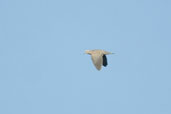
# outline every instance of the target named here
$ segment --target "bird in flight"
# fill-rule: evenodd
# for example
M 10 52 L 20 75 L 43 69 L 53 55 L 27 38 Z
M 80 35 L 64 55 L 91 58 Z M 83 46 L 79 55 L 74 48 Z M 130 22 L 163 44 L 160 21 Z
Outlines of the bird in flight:
M 114 54 L 113 53 L 102 50 L 85 50 L 85 53 L 91 55 L 91 58 L 93 63 L 97 70 L 101 70 L 101 69 L 102 64 L 105 68 L 106 67 L 108 63 L 107 64 L 107 59 L 106 55 L 110 54 Z

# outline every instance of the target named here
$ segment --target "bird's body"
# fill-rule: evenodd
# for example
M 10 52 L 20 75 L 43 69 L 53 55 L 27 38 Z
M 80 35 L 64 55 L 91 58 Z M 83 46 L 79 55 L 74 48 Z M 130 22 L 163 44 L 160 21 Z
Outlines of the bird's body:
M 112 54 L 112 53 L 102 50 L 87 50 L 84 52 L 90 55 L 91 55 L 91 60 L 92 58 L 93 63 L 95 66 L 97 70 L 101 70 L 101 67 L 102 65 L 106 67 L 107 65 L 107 59 L 106 55 L 111 54 Z

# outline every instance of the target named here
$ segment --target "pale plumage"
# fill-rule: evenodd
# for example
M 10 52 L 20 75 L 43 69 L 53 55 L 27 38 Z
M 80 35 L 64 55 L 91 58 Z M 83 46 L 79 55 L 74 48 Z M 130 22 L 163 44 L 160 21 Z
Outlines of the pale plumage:
M 101 70 L 102 65 L 106 67 L 107 65 L 107 59 L 106 55 L 111 54 L 112 54 L 112 53 L 102 50 L 87 50 L 84 52 L 90 55 L 91 55 L 91 60 L 92 58 L 93 63 L 95 66 L 97 70 Z

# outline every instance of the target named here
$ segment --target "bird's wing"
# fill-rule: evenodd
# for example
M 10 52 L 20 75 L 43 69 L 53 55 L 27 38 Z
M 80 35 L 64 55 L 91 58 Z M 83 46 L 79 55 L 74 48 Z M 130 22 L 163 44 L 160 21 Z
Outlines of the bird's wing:
M 91 56 L 93 63 L 97 69 L 98 70 L 100 70 L 103 62 L 102 55 L 103 54 L 92 54 Z
M 110 54 L 114 54 L 115 53 L 108 52 L 103 50 L 102 53 L 106 55 Z
M 108 63 L 107 64 L 107 59 L 106 55 L 103 55 L 103 66 L 105 66 L 106 67 Z

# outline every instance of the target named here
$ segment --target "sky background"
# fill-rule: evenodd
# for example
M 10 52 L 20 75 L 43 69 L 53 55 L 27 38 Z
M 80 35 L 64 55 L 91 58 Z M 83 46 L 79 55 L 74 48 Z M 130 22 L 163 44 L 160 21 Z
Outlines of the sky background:
M 171 0 L 77 0 L 0 0 L 0 114 L 171 114 L 171 13 Z M 109 65 L 107 67 L 103 67 L 101 71 L 96 70 L 92 63 L 90 56 L 83 53 L 88 49 L 103 49 L 117 54 L 107 56 Z

